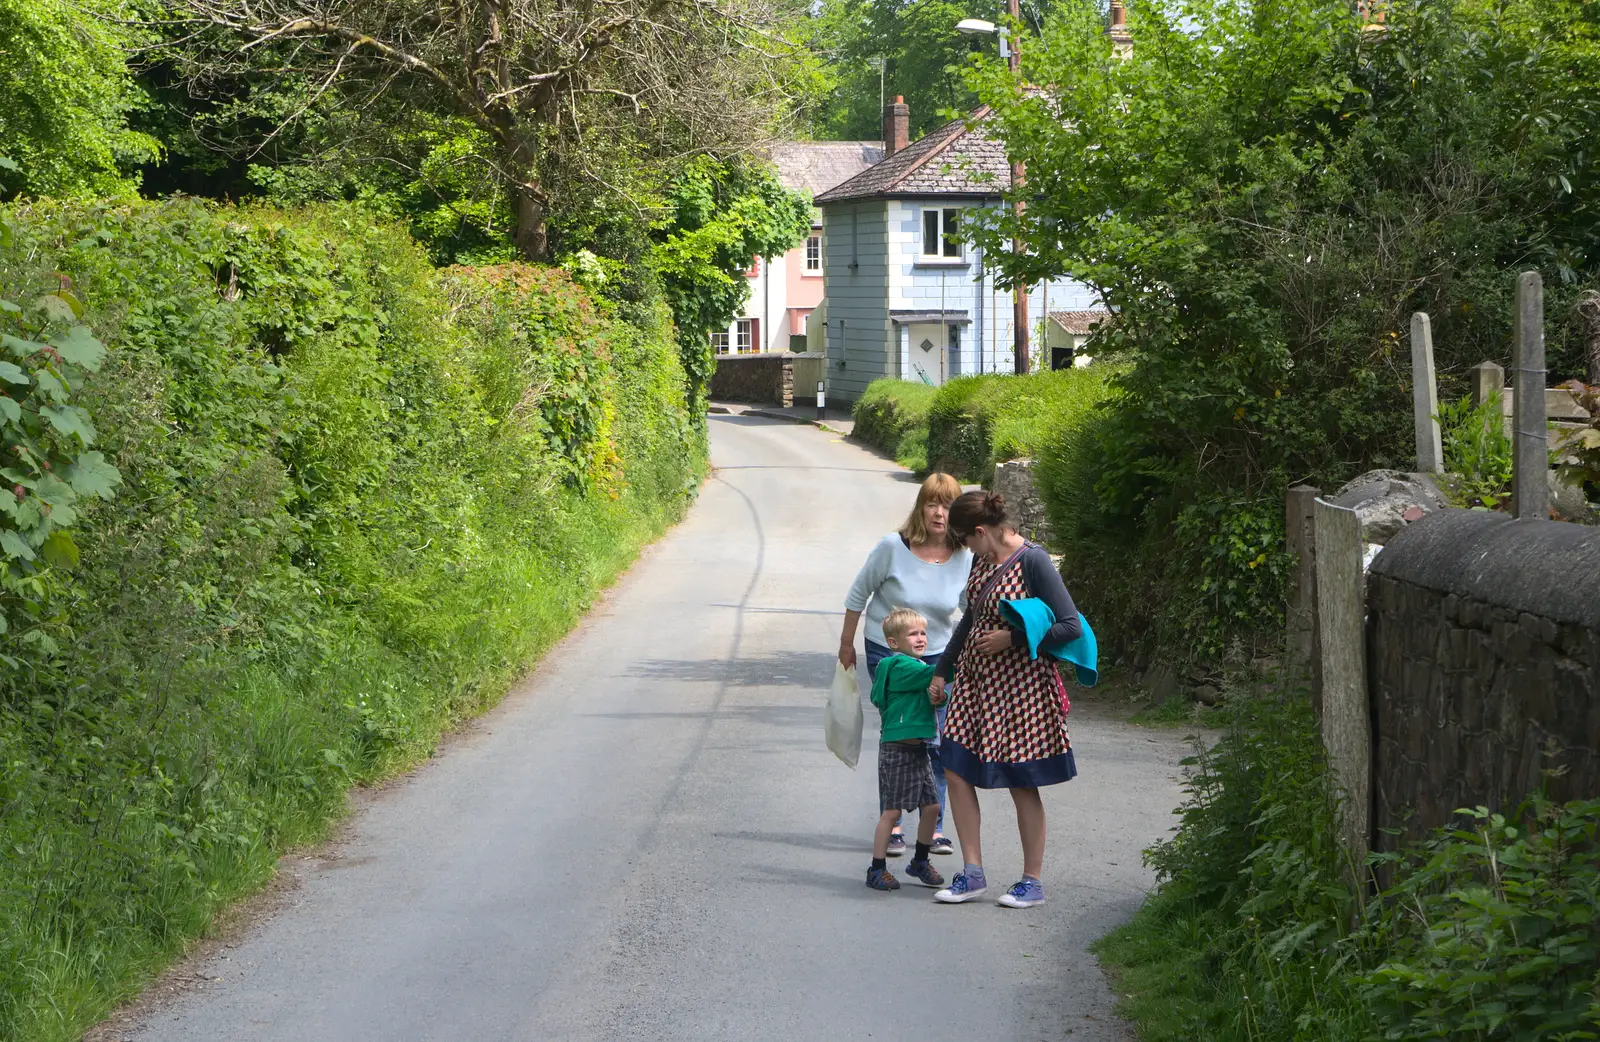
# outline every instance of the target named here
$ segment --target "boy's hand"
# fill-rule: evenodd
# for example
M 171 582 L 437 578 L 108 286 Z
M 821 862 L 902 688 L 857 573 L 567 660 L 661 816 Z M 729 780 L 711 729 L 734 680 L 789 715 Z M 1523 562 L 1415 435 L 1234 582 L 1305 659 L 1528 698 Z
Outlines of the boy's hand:
M 998 654 L 1007 649 L 1013 647 L 1013 634 L 1011 630 L 1002 628 L 985 632 L 976 639 L 976 646 L 981 652 L 991 655 Z
M 838 660 L 841 666 L 847 670 L 855 668 L 857 661 L 857 655 L 853 644 L 842 644 L 839 649 Z
M 931 704 L 935 706 L 942 705 L 946 699 L 946 681 L 936 675 L 929 684 L 929 699 Z

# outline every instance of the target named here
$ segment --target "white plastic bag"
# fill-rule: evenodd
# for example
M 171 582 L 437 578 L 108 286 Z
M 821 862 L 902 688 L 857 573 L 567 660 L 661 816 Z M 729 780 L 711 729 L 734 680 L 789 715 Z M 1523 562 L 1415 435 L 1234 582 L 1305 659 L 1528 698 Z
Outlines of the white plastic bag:
M 836 670 L 825 711 L 825 738 L 828 748 L 846 765 L 854 769 L 859 761 L 863 730 L 863 716 L 855 669 L 847 669 L 841 664 L 836 664 Z

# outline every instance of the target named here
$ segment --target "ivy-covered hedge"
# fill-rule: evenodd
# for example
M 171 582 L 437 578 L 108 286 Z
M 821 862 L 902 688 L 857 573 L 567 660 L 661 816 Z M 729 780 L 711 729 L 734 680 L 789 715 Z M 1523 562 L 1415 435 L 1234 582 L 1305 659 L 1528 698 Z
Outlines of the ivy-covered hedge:
M 226 901 L 264 882 L 284 845 L 314 838 L 340 806 L 346 787 L 425 755 L 448 724 L 487 705 L 579 616 L 591 596 L 682 511 L 702 475 L 670 323 L 662 308 L 596 301 L 557 271 L 522 266 L 436 271 L 403 232 L 342 208 L 282 211 L 175 203 L 103 206 L 41 203 L 1 210 L 0 300 L 30 301 L 68 285 L 109 354 L 76 396 L 98 430 L 97 448 L 122 476 L 114 500 L 88 499 L 73 530 L 77 567 L 12 565 L 0 594 L 16 666 L 0 670 L 0 1038 L 72 1039 L 205 926 Z

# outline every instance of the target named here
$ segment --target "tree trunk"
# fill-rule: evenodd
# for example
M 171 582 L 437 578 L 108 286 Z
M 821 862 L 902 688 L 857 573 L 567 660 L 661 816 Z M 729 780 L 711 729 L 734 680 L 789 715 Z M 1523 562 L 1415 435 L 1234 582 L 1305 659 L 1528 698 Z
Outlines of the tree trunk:
M 548 223 L 547 210 L 542 191 L 527 185 L 516 185 L 511 188 L 515 220 L 514 242 L 525 260 L 538 263 L 548 260 Z

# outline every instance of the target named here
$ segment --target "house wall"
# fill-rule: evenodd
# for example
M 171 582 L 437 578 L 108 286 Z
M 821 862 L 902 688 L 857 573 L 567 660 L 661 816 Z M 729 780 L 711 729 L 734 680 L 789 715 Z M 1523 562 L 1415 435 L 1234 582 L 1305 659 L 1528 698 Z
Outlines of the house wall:
M 895 310 L 965 312 L 971 323 L 962 327 L 960 351 L 945 354 L 945 377 L 1012 370 L 1014 311 L 1011 291 L 996 287 L 993 270 L 977 248 L 968 244 L 960 261 L 922 257 L 922 215 L 925 207 L 976 207 L 994 205 L 980 197 L 952 197 L 931 200 L 894 200 L 889 203 L 890 245 L 894 259 L 890 279 L 890 309 Z M 1093 308 L 1096 299 L 1090 289 L 1067 279 L 1029 287 L 1029 325 L 1036 331 L 1043 321 L 1046 302 L 1052 311 Z M 907 345 L 893 345 L 903 353 L 926 337 L 913 330 Z
M 830 204 L 824 208 L 824 284 L 828 310 L 824 341 L 828 362 L 826 384 L 830 403 L 845 404 L 855 401 L 873 380 L 898 373 L 898 354 L 891 355 L 887 204 L 883 199 Z

